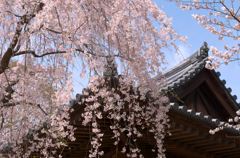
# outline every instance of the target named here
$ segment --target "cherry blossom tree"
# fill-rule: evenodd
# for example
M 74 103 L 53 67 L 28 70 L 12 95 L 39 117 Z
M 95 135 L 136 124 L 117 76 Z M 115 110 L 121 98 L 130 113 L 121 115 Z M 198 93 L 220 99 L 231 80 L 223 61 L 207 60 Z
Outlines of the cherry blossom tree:
M 157 84 L 151 79 L 154 75 L 159 74 L 164 61 L 164 51 L 167 48 L 176 48 L 175 41 L 184 40 L 184 37 L 178 35 L 172 27 L 170 18 L 150 0 L 38 0 L 1 0 L 0 5 L 0 118 L 0 156 L 11 157 L 27 157 L 33 152 L 39 152 L 42 157 L 50 157 L 57 153 L 53 149 L 66 145 L 66 139 L 74 140 L 74 129 L 69 123 L 69 113 L 70 109 L 67 104 L 72 94 L 72 71 L 71 66 L 77 63 L 81 63 L 81 73 L 102 74 L 103 70 L 103 66 L 107 57 L 114 57 L 117 62 L 121 67 L 121 73 L 125 75 L 130 80 L 143 87 L 143 90 L 150 89 L 155 92 L 158 88 Z M 30 138 L 29 146 L 23 148 L 26 138 Z M 161 95 L 156 92 L 155 95 Z
M 210 68 L 215 68 L 219 67 L 219 65 L 223 63 L 228 64 L 229 62 L 239 60 L 239 50 L 240 46 L 239 42 L 240 36 L 239 38 L 240 24 L 240 2 L 237 0 L 175 0 L 181 8 L 187 10 L 199 10 L 203 11 L 199 14 L 193 14 L 193 17 L 205 28 L 212 33 L 218 36 L 220 40 L 229 39 L 234 41 L 229 46 L 229 43 L 224 46 L 224 50 L 220 50 L 212 46 L 210 49 L 214 55 L 210 58 L 208 66 Z

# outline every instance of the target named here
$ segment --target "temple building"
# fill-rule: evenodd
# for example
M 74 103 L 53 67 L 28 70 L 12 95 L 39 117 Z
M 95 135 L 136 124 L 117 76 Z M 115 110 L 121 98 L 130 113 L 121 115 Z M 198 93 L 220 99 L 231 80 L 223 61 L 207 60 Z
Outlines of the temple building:
M 171 70 L 165 74 L 166 80 L 166 90 L 171 98 L 171 105 L 172 107 L 169 113 L 171 121 L 171 127 L 170 131 L 172 135 L 167 137 L 165 141 L 167 152 L 167 158 L 237 158 L 240 154 L 240 139 L 239 134 L 240 132 L 234 129 L 226 129 L 213 135 L 209 135 L 209 130 L 214 128 L 231 118 L 236 117 L 236 112 L 239 108 L 239 105 L 236 101 L 237 97 L 231 94 L 231 88 L 225 87 L 226 81 L 220 79 L 220 73 L 213 70 L 205 69 L 205 62 L 208 56 L 208 49 L 206 44 L 198 51 Z
M 238 158 L 240 154 L 240 133 L 237 129 L 229 128 L 223 130 L 212 135 L 208 131 L 215 128 L 221 124 L 236 116 L 236 111 L 239 109 L 239 105 L 236 101 L 237 97 L 231 94 L 231 88 L 225 87 L 226 81 L 220 79 L 220 73 L 214 70 L 210 70 L 205 68 L 206 61 L 208 57 L 208 48 L 206 42 L 198 51 L 172 69 L 165 73 L 165 83 L 162 87 L 161 91 L 168 95 L 170 99 L 170 110 L 168 113 L 170 120 L 170 135 L 165 138 L 164 145 L 166 149 L 166 158 Z M 74 142 L 70 142 L 69 147 L 63 150 L 63 157 L 70 158 L 83 158 L 88 157 L 89 144 L 89 140 L 91 136 L 91 128 L 81 125 L 79 118 L 79 114 L 84 108 L 76 105 L 81 96 L 79 95 L 73 104 L 74 112 L 72 115 L 73 125 L 77 128 L 76 135 L 77 140 Z M 110 122 L 102 120 L 102 126 L 104 126 L 104 134 L 102 148 L 104 151 L 104 158 L 125 158 L 126 156 L 115 150 L 115 147 L 111 138 Z M 156 157 L 151 150 L 154 145 L 153 140 L 150 136 L 145 136 L 139 143 L 144 157 L 148 158 L 152 158 Z

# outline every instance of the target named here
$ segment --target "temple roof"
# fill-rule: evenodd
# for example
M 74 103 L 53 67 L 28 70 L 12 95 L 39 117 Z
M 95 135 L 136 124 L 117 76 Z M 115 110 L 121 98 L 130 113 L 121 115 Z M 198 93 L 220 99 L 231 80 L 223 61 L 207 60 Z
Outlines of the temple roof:
M 213 76 L 217 79 L 217 81 L 226 95 L 228 96 L 233 103 L 235 107 L 235 108 L 239 109 L 239 103 L 237 103 L 237 96 L 232 94 L 231 95 L 232 90 L 230 87 L 226 87 L 226 81 L 220 79 L 221 73 L 217 71 L 208 69 L 205 67 L 207 59 L 208 59 L 208 53 L 209 49 L 207 44 L 208 43 L 204 42 L 203 46 L 193 54 L 189 57 L 184 60 L 180 63 L 176 65 L 176 66 L 165 73 L 164 72 L 164 77 L 165 81 L 163 85 L 161 90 L 166 91 L 171 91 L 180 88 L 193 79 L 198 75 L 204 70 L 210 71 Z
M 165 79 L 165 83 L 163 87 L 163 89 L 171 90 L 175 88 L 179 87 L 184 84 L 188 81 L 195 77 L 199 72 L 205 68 L 205 63 L 207 59 L 208 55 L 208 50 L 207 43 L 203 43 L 205 44 L 197 51 L 192 55 L 186 59 L 184 60 L 179 64 L 174 67 L 164 74 Z
M 204 124 L 205 124 L 211 127 L 216 127 L 220 125 L 223 125 L 224 123 L 225 122 L 221 121 L 220 120 L 209 115 L 205 115 L 200 112 L 196 112 L 193 110 L 184 105 L 180 105 L 176 103 L 170 103 L 170 106 L 171 110 L 175 112 L 183 115 L 189 118 L 190 119 L 192 119 L 200 121 Z M 239 129 L 231 128 L 224 129 L 233 135 L 239 135 L 240 130 L 240 126 Z

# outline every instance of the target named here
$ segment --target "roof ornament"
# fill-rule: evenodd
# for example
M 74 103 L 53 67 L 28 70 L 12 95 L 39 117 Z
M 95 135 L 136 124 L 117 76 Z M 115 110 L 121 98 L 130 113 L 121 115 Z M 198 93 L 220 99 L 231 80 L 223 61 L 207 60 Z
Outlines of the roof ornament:
M 110 56 L 106 58 L 106 64 L 104 68 L 104 72 L 103 75 L 105 79 L 106 83 L 109 87 L 110 88 L 115 88 L 117 87 L 119 82 L 118 81 L 119 76 L 117 70 L 117 66 L 116 64 L 113 56 Z
M 198 52 L 197 58 L 199 59 L 203 59 L 207 57 L 208 57 L 208 52 L 209 50 L 207 42 L 204 42 L 202 46 L 201 46 L 199 51 Z
M 104 71 L 103 76 L 107 78 L 110 78 L 118 76 L 117 67 L 115 63 L 114 57 L 112 56 L 110 56 L 106 58 L 106 64 L 104 68 Z

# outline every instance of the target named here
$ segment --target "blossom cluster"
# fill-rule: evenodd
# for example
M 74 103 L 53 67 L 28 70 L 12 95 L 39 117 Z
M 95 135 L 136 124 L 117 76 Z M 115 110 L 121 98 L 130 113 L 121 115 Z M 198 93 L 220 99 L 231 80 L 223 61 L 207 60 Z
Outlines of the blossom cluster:
M 209 60 L 210 65 L 207 66 L 212 69 L 218 68 L 222 64 L 227 64 L 233 61 L 239 60 L 239 44 L 240 16 L 239 9 L 240 5 L 239 1 L 235 0 L 228 1 L 220 0 L 217 1 L 213 0 L 206 1 L 204 0 L 184 1 L 186 0 L 173 0 L 178 3 L 181 8 L 188 10 L 195 10 L 197 13 L 197 9 L 202 11 L 196 14 L 193 14 L 193 18 L 197 20 L 199 23 L 201 25 L 211 33 L 217 35 L 218 39 L 225 43 L 227 42 L 232 44 L 230 45 L 225 44 L 223 50 L 219 50 L 215 47 L 212 47 L 212 56 Z
M 31 63 L 26 70 L 22 62 L 15 62 L 11 64 L 12 69 L 5 72 L 6 76 L 0 76 L 0 81 L 1 85 L 0 89 L 2 93 L 0 95 L 0 124 L 1 122 L 0 131 L 0 151 L 1 157 L 29 157 L 31 154 L 36 153 L 40 155 L 40 157 L 50 157 L 55 154 L 60 154 L 56 152 L 60 147 L 64 146 L 69 139 L 73 141 L 74 137 L 73 133 L 74 129 L 70 124 L 70 115 L 69 117 L 70 110 L 66 103 L 67 103 L 71 95 L 72 87 L 68 80 L 63 81 L 64 73 L 61 72 L 61 69 L 55 71 L 55 77 L 50 79 L 50 77 L 44 73 L 52 68 L 46 68 L 36 63 Z M 66 82 L 66 86 L 61 85 L 61 82 Z
M 240 129 L 240 124 L 239 126 L 240 120 L 240 111 L 239 109 L 236 113 L 236 116 L 233 118 L 231 118 L 227 121 L 229 122 L 220 122 L 220 124 L 214 129 L 212 129 L 208 132 L 211 134 L 215 134 L 215 133 L 225 129 L 228 128 L 236 129 L 238 132 Z
M 163 141 L 168 123 L 167 110 L 168 112 L 167 100 L 161 100 L 155 97 L 148 91 L 140 87 L 137 88 L 133 86 L 133 82 L 130 80 L 121 76 L 110 78 L 99 77 L 97 76 L 91 79 L 88 88 L 83 91 L 83 96 L 79 103 L 80 105 L 85 107 L 82 114 L 83 120 L 83 125 L 88 125 L 92 128 L 91 141 L 91 148 L 89 152 L 89 157 L 101 157 L 104 153 L 101 149 L 103 133 L 101 129 L 102 124 L 100 122 L 103 118 L 111 120 L 112 123 L 109 128 L 111 129 L 113 134 L 112 138 L 114 141 L 114 145 L 118 145 L 120 141 L 124 141 L 121 151 L 126 154 L 127 157 L 144 157 L 139 146 L 136 142 L 144 135 L 146 130 L 151 133 L 156 141 L 152 147 L 156 146 L 157 150 L 155 149 L 159 158 L 164 156 L 164 152 Z M 121 140 L 122 136 L 126 137 L 126 140 Z

